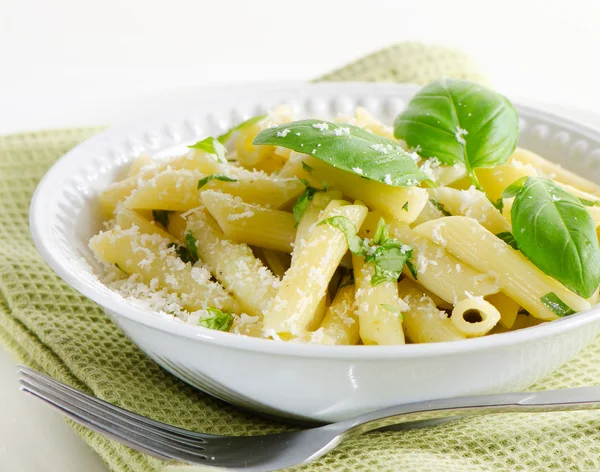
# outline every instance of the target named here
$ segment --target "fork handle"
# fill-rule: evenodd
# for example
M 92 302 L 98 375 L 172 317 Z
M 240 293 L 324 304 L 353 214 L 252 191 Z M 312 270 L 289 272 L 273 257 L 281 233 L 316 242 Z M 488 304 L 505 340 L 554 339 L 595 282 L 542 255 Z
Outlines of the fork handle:
M 570 411 L 579 410 L 600 409 L 600 386 L 560 389 L 535 392 L 524 392 L 449 398 L 405 404 L 387 408 L 366 414 L 332 425 L 349 434 L 362 433 L 376 429 L 408 422 L 433 420 L 455 416 L 471 416 L 502 413 Z

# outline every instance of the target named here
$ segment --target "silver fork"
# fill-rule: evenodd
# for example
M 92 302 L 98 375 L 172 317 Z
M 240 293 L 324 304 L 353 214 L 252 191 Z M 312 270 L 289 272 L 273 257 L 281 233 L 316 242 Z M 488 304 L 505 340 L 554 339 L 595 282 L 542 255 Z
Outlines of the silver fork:
M 317 459 L 340 444 L 348 436 L 403 423 L 423 425 L 444 418 L 454 418 L 458 415 L 467 416 L 515 412 L 540 412 L 600 409 L 600 386 L 531 392 L 512 393 L 451 398 L 406 404 L 387 408 L 358 416 L 348 420 L 309 429 L 258 436 L 217 436 L 190 431 L 152 420 L 115 406 L 77 390 L 25 366 L 19 366 L 19 380 L 21 389 L 41 399 L 78 423 L 135 449 L 163 460 L 173 460 L 249 472 L 266 472 L 306 464 Z

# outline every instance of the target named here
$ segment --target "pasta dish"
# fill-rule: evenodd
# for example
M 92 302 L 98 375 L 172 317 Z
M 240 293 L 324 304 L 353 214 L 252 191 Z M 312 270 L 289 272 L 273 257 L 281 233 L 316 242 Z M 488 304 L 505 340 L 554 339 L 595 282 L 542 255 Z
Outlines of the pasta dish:
M 518 145 L 518 113 L 505 97 L 476 83 L 446 78 L 423 87 L 389 127 L 360 107 L 349 117 L 297 119 L 287 105 L 276 106 L 265 115 L 253 117 L 218 137 L 208 137 L 190 146 L 187 154 L 166 160 L 142 155 L 134 160 L 123 179 L 103 190 L 98 201 L 105 229 L 90 239 L 89 247 L 103 267 L 102 282 L 133 304 L 196 326 L 279 341 L 340 345 L 382 345 L 451 341 L 523 329 L 589 309 L 597 301 L 600 278 L 600 256 L 597 229 L 600 224 L 600 187 Z

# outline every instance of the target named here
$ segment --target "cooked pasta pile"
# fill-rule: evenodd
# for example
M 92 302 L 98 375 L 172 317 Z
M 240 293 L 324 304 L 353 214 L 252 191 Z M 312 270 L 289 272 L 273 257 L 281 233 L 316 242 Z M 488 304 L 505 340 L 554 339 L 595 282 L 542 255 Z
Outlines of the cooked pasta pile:
M 88 243 L 96 258 L 106 266 L 105 283 L 133 303 L 195 325 L 244 335 L 285 341 L 345 345 L 380 345 L 453 341 L 529 327 L 590 308 L 596 300 L 600 275 L 588 265 L 597 264 L 600 187 L 525 149 L 516 148 L 516 112 L 504 97 L 465 81 L 439 81 L 423 89 L 396 120 L 393 130 L 359 107 L 353 115 L 330 120 L 296 120 L 287 106 L 276 107 L 268 115 L 252 118 L 219 138 L 209 137 L 191 146 L 187 154 L 165 161 L 142 156 L 133 161 L 127 177 L 104 190 L 98 199 L 106 228 Z M 440 87 L 447 93 L 443 101 L 430 99 Z M 495 112 L 487 117 L 486 107 Z

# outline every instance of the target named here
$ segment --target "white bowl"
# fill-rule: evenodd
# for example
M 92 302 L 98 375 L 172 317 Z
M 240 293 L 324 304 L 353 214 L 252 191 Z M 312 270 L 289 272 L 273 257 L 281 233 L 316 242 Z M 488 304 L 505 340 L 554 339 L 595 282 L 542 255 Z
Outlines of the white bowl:
M 462 341 L 431 344 L 388 346 L 324 346 L 284 343 L 234 335 L 192 326 L 147 312 L 130 305 L 99 282 L 89 270 L 93 260 L 87 246 L 88 239 L 102 227 L 94 205 L 97 192 L 117 178 L 123 166 L 142 151 L 157 155 L 169 155 L 184 149 L 184 145 L 207 135 L 217 135 L 236 123 L 279 103 L 291 103 L 300 116 L 326 116 L 349 111 L 360 104 L 389 123 L 416 91 L 414 86 L 336 83 L 325 84 L 265 85 L 223 87 L 210 90 L 201 97 L 193 89 L 173 99 L 172 106 L 159 107 L 150 119 L 109 129 L 73 149 L 51 168 L 38 186 L 31 205 L 30 224 L 36 245 L 47 262 L 66 282 L 101 306 L 105 311 L 142 350 L 167 370 L 200 389 L 225 401 L 267 414 L 299 420 L 334 421 L 399 403 L 443 397 L 524 389 L 568 360 L 593 339 L 600 329 L 600 309 L 596 308 L 549 323 L 515 332 Z M 588 127 L 534 108 L 516 104 L 522 121 L 520 144 L 594 180 L 600 181 L 600 133 Z

